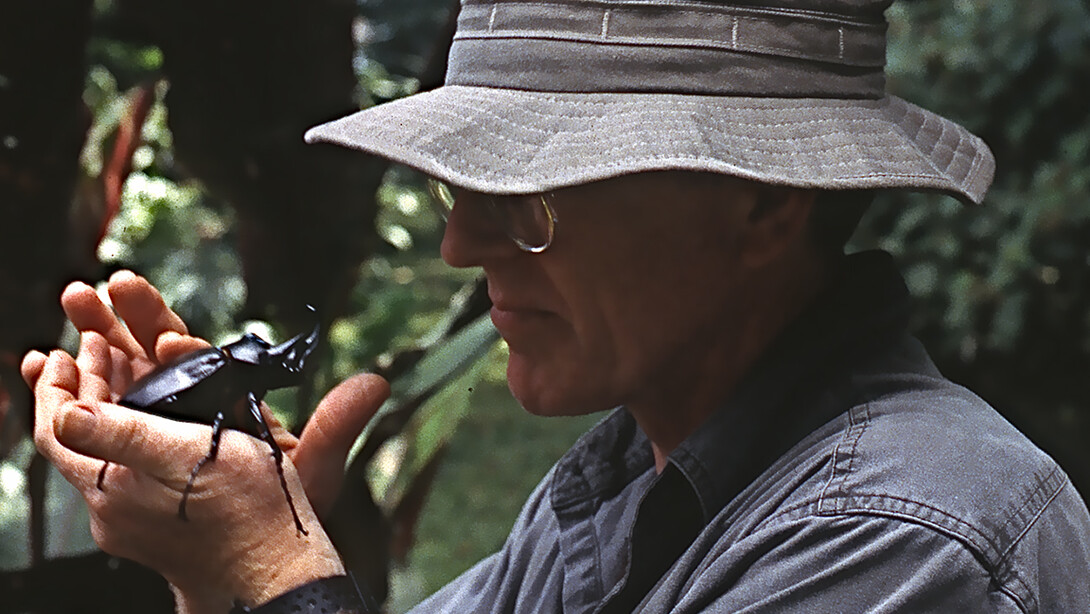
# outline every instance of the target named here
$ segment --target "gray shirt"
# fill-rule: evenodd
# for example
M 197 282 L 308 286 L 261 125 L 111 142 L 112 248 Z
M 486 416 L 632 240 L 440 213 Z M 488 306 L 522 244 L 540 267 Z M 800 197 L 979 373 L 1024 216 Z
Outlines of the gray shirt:
M 908 293 L 886 254 L 870 253 L 851 257 L 843 278 L 783 334 L 728 402 L 670 455 L 668 469 L 657 475 L 648 442 L 623 407 L 613 412 L 558 462 L 530 496 L 504 547 L 418 606 L 414 612 L 577 613 L 626 611 L 657 612 L 1041 612 L 1090 613 L 1090 516 L 1082 499 L 1058 466 L 977 396 L 943 378 L 907 329 Z

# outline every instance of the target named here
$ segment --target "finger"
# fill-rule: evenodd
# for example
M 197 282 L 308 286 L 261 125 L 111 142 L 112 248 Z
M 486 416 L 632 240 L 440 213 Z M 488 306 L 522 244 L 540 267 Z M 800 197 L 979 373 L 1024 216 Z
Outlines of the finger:
M 280 421 L 272 412 L 266 403 L 260 402 L 259 408 L 273 438 L 282 452 L 290 456 L 298 445 L 298 438 L 282 425 Z
M 38 379 L 41 374 L 47 359 L 46 355 L 38 351 L 32 350 L 24 356 L 20 369 L 22 377 L 27 386 L 32 390 L 34 390 Z
M 76 362 L 79 373 L 78 396 L 80 400 L 93 402 L 102 401 L 111 402 L 111 384 L 113 363 L 110 346 L 102 335 L 94 331 L 86 331 L 81 334 L 81 341 L 79 353 Z
M 210 435 L 210 426 L 181 422 L 107 403 L 81 403 L 65 405 L 59 413 L 56 421 L 55 436 L 60 443 L 78 453 L 127 466 L 131 469 L 166 478 L 184 477 L 190 467 L 205 454 Z
M 67 316 L 79 331 L 93 330 L 101 334 L 110 344 L 123 350 L 132 360 L 139 361 L 150 366 L 151 362 L 148 355 L 125 326 L 114 313 L 110 307 L 103 303 L 97 292 L 87 284 L 80 282 L 73 282 L 66 287 L 61 296 L 61 304 Z
M 63 404 L 77 400 L 79 381 L 79 374 L 74 360 L 66 353 L 60 350 L 54 350 L 48 356 L 35 386 L 35 404 L 36 410 L 35 431 L 36 443 L 39 438 L 48 439 L 51 434 L 54 416 Z
M 63 351 L 55 350 L 48 356 L 35 386 L 35 443 L 39 451 L 50 460 L 68 481 L 82 490 L 94 483 L 95 475 L 102 462 L 76 453 L 62 445 L 56 438 L 54 428 L 56 417 L 70 408 L 80 411 L 86 411 L 76 399 L 79 386 L 79 374 L 75 361 Z
M 119 398 L 130 388 L 134 380 L 131 365 L 127 355 L 120 349 L 110 345 L 110 356 L 112 365 L 110 371 L 110 389 L 114 391 L 114 395 Z
M 182 334 L 172 331 L 167 331 L 159 336 L 155 345 L 155 355 L 160 364 L 165 364 L 187 353 L 208 347 L 212 344 L 200 338 Z
M 149 358 L 154 356 L 156 341 L 162 333 L 169 331 L 187 335 L 187 328 L 181 318 L 167 307 L 159 291 L 144 278 L 124 269 L 111 275 L 108 285 L 109 294 L 119 315 L 127 324 L 133 336 Z
M 311 502 L 320 514 L 330 509 L 338 494 L 343 477 L 345 460 L 357 437 L 388 397 L 390 392 L 389 384 L 379 376 L 371 374 L 360 374 L 346 380 L 329 392 L 321 401 L 305 427 L 292 456 Z

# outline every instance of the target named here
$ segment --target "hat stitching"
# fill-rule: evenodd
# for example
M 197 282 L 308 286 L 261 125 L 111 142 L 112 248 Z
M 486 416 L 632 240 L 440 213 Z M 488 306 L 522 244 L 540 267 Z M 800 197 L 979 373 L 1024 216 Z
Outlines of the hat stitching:
M 336 124 L 330 139 L 380 154 L 389 153 L 411 165 L 481 190 L 538 190 L 551 185 L 571 185 L 621 173 L 670 168 L 723 172 L 755 180 L 805 187 L 861 187 L 887 179 L 887 187 L 923 187 L 953 192 L 977 201 L 989 181 L 981 171 L 990 157 L 977 149 L 976 136 L 893 95 L 871 100 L 801 99 L 787 107 L 789 100 L 678 94 L 626 94 L 622 100 L 610 99 L 616 95 L 521 91 L 475 86 L 446 86 L 455 96 L 419 94 L 416 103 L 387 103 L 386 122 Z M 697 149 L 694 153 L 641 153 L 631 157 L 633 131 L 640 135 L 636 147 Z M 889 168 L 906 163 L 935 171 L 895 172 L 872 168 L 877 164 Z M 457 132 L 483 128 L 477 138 L 446 144 Z M 881 156 L 864 155 L 883 147 L 883 138 L 897 139 Z M 622 134 L 593 125 L 603 123 L 631 127 Z M 794 118 L 824 112 L 842 117 Z M 570 155 L 552 156 L 559 148 Z M 548 113 L 548 105 L 558 107 L 559 112 Z M 600 161 L 618 153 L 621 159 Z M 419 114 L 419 103 L 430 110 Z M 556 123 L 556 130 L 540 127 Z M 791 152 L 779 145 L 792 144 Z
M 648 153 L 618 162 L 591 164 L 582 163 L 554 166 L 555 169 L 598 169 L 621 168 L 638 162 L 669 160 L 711 162 L 722 162 L 724 157 L 729 158 L 734 161 L 742 161 L 740 157 L 722 151 L 722 157 L 712 157 L 704 155 L 687 155 L 683 154 L 657 155 Z M 949 182 L 951 177 L 939 173 L 937 168 L 935 173 L 894 173 L 884 172 L 843 175 L 837 179 L 845 179 L 875 177 L 909 177 L 938 179 Z M 485 167 L 471 161 L 460 152 L 435 142 L 435 149 L 448 156 L 459 161 L 464 166 L 469 167 L 488 176 L 502 178 L 506 174 L 490 171 Z M 866 157 L 859 157 L 852 160 L 831 162 L 821 165 L 826 168 L 833 166 L 845 167 L 854 166 L 870 159 Z M 776 156 L 795 157 L 801 155 L 796 152 L 766 152 L 761 153 Z M 493 154 L 493 149 L 481 146 L 475 147 L 469 145 L 468 149 L 487 154 Z M 787 168 L 783 165 L 757 164 L 756 166 L 765 170 Z M 852 148 L 850 144 L 822 150 L 827 151 Z M 626 148 L 619 146 L 604 150 L 608 152 Z M 530 143 L 519 143 L 526 145 Z
M 634 159 L 615 162 L 597 164 L 559 167 L 560 169 L 575 168 L 586 171 L 580 175 L 587 176 L 624 170 L 636 170 L 642 168 L 648 160 L 660 163 L 710 163 L 712 167 L 729 170 L 735 175 L 756 180 L 772 181 L 789 185 L 821 187 L 813 182 L 804 179 L 792 182 L 785 181 L 779 178 L 766 176 L 764 173 L 751 171 L 719 158 L 711 158 L 704 156 L 680 155 L 659 156 L 653 155 L 645 155 Z M 831 179 L 833 185 L 848 183 L 853 180 L 882 179 L 916 179 L 930 181 L 931 188 L 946 190 L 956 189 L 960 186 L 951 186 L 950 178 L 930 173 L 906 173 L 872 172 L 842 175 Z M 459 166 L 472 169 L 475 174 L 508 182 L 513 186 L 526 183 L 504 175 L 472 162 L 458 152 L 440 145 L 439 149 L 458 162 Z M 448 165 L 437 165 L 440 172 L 447 171 L 447 176 L 464 178 L 469 183 L 474 183 L 474 176 L 467 173 L 456 171 Z M 411 157 L 420 161 L 417 166 L 424 170 L 433 166 L 426 157 L 417 155 L 412 151 L 408 151 Z M 847 165 L 868 160 L 861 157 L 853 162 L 841 162 L 836 165 Z M 478 151 L 488 152 L 486 148 L 477 148 Z
M 721 100 L 736 100 L 746 98 L 763 100 L 757 97 L 646 93 L 623 93 L 624 96 L 646 98 L 646 100 L 611 100 L 617 93 L 596 93 L 590 94 L 570 93 L 566 96 L 553 92 L 542 92 L 526 90 L 509 90 L 479 86 L 456 85 L 447 87 L 467 92 L 478 100 L 487 101 L 495 96 L 504 96 L 520 99 L 529 96 L 542 102 L 566 104 L 574 106 L 642 106 L 652 100 L 667 100 L 676 105 L 706 106 Z M 853 99 L 849 101 L 829 98 L 805 98 L 789 99 L 808 103 L 786 107 L 779 104 L 788 99 L 778 98 L 764 99 L 769 101 L 768 105 L 756 104 L 745 106 L 736 106 L 732 108 L 759 111 L 781 111 L 788 112 L 804 110 L 812 110 L 815 103 L 823 109 L 840 110 L 857 110 L 862 105 L 869 109 L 877 110 L 887 106 L 889 97 L 870 100 Z
M 885 30 L 884 22 L 818 12 L 776 7 L 763 8 L 733 4 L 724 4 L 716 6 L 705 4 L 700 5 L 679 3 L 674 5 L 675 12 L 693 16 L 709 18 L 723 17 L 738 18 L 765 23 L 774 22 L 778 25 L 788 22 L 796 25 L 803 24 L 812 26 L 842 29 L 848 25 L 856 31 L 880 34 Z M 658 12 L 662 5 L 650 3 L 605 3 L 599 8 L 584 2 L 554 2 L 512 2 L 503 9 L 509 12 L 529 7 L 571 11 L 574 6 L 592 13 L 601 10 L 603 15 L 614 12 L 638 15 Z M 488 31 L 503 33 L 534 30 L 524 27 L 496 27 L 496 15 L 500 4 L 494 3 L 489 8 L 489 20 L 487 31 L 475 26 L 475 17 L 481 13 L 478 6 L 467 5 L 462 8 L 463 23 L 457 35 L 462 36 Z M 554 31 L 560 30 L 560 26 L 554 26 Z
M 731 123 L 749 128 L 780 128 L 826 124 L 853 124 L 857 125 L 876 124 L 886 128 L 885 122 L 877 118 L 822 118 L 792 122 L 755 122 L 735 121 Z M 691 109 L 663 109 L 646 114 L 639 110 L 635 112 L 627 109 L 619 109 L 615 115 L 647 116 L 644 121 L 628 120 L 628 125 L 635 121 L 637 125 L 657 125 L 670 116 L 684 117 L 691 116 L 693 109 L 702 109 L 703 105 L 690 105 Z M 723 136 L 755 142 L 767 142 L 776 143 L 823 139 L 837 133 L 830 132 L 804 135 L 794 134 L 781 138 L 742 133 L 726 132 Z M 477 108 L 479 113 L 511 127 L 548 136 L 555 135 L 557 131 L 519 123 L 504 115 Z M 542 118 L 553 119 L 566 119 L 565 115 L 549 115 L 527 107 L 520 107 L 520 111 Z M 452 106 L 445 114 L 454 118 L 462 118 L 461 107 Z M 503 139 L 516 144 L 532 144 L 525 141 L 514 140 L 503 135 L 493 134 L 489 136 Z M 596 132 L 591 130 L 560 130 L 559 134 L 577 134 L 583 132 Z M 608 133 L 600 135 L 603 139 L 615 136 L 619 139 L 625 138 L 629 135 L 612 135 Z M 438 126 L 444 125 L 426 120 L 422 121 Z M 657 134 L 671 134 L 671 131 L 663 130 Z M 476 127 L 484 127 L 483 123 L 475 122 Z M 884 131 L 880 130 L 871 134 L 879 135 Z M 903 131 L 907 139 L 914 140 Z M 589 117 L 596 120 L 601 118 Z
M 630 109 L 645 110 L 650 100 L 598 101 L 584 101 L 542 96 L 533 101 L 564 104 L 574 108 L 608 106 L 620 113 L 628 113 Z M 661 102 L 668 102 L 670 107 L 666 112 L 675 113 L 696 110 L 706 111 L 714 107 L 718 110 L 725 107 L 716 107 L 714 99 L 723 97 L 703 97 L 699 99 L 671 98 L 663 101 L 659 95 L 648 94 Z M 763 122 L 748 123 L 747 126 L 760 127 L 791 125 L 809 125 L 822 123 L 859 122 L 882 122 L 881 118 L 870 118 L 862 119 L 850 118 L 826 118 L 808 119 L 799 121 Z M 741 106 L 728 105 L 728 108 L 741 112 L 750 111 L 770 111 L 788 114 L 802 110 L 812 110 L 812 105 L 802 105 L 795 107 L 769 108 L 763 105 Z M 570 113 L 551 114 L 540 111 L 529 104 L 517 104 L 518 111 L 547 119 L 570 118 Z M 857 105 L 835 104 L 822 107 L 832 111 L 845 110 L 854 111 L 858 109 Z M 452 113 L 463 110 L 464 106 L 451 104 L 446 101 L 441 101 L 452 109 Z M 475 101 L 488 102 L 489 96 L 478 96 Z M 594 120 L 600 119 L 600 114 L 586 116 Z M 874 105 L 873 110 L 879 110 L 881 105 Z M 544 129 L 538 129 L 539 132 L 551 132 Z M 493 117 L 504 119 L 495 113 Z M 474 111 L 483 110 L 474 106 Z
M 830 58 L 844 59 L 844 42 L 841 36 L 837 53 L 818 56 L 801 56 L 795 49 L 753 43 L 743 44 L 736 40 L 728 42 L 711 39 L 678 37 L 660 38 L 653 41 L 638 37 L 606 34 L 608 22 L 604 22 L 602 31 L 598 37 L 592 37 L 575 33 L 556 33 L 530 32 L 520 35 L 511 34 L 504 36 L 504 30 L 496 31 L 496 36 L 460 36 L 457 40 L 481 40 L 498 38 L 548 40 L 610 45 L 636 45 L 641 47 L 694 48 L 725 50 L 746 53 L 763 53 L 803 60 L 826 61 Z M 739 20 L 737 17 L 734 21 L 736 29 Z
M 731 133 L 723 132 L 719 134 L 723 139 L 755 143 L 799 143 L 805 141 L 821 141 L 837 134 L 830 132 L 800 136 L 796 135 L 778 138 L 741 133 Z M 558 131 L 531 128 L 498 114 L 489 114 L 489 116 L 499 122 L 515 128 L 519 128 L 547 136 L 553 139 L 561 135 L 569 135 L 573 136 L 583 133 L 596 133 L 596 130 L 580 130 Z M 597 135 L 601 140 L 613 138 L 622 141 L 621 145 L 604 149 L 596 147 L 595 152 L 608 153 L 632 147 L 626 142 L 630 135 L 617 135 L 608 133 Z M 539 146 L 543 143 L 526 140 L 519 140 L 513 137 L 492 132 L 489 137 L 517 145 Z M 659 125 L 664 121 L 663 114 L 641 120 L 625 120 L 626 125 L 641 127 L 646 125 L 655 126 Z M 838 146 L 817 148 L 810 151 L 830 151 L 850 149 L 860 146 L 859 141 Z M 674 132 L 667 130 L 648 130 L 648 136 L 670 136 Z M 745 124 L 746 127 L 784 127 L 784 124 Z M 849 123 L 871 124 L 877 121 L 870 119 L 848 119 Z M 853 161 L 823 163 L 828 164 L 853 165 L 868 158 L 860 158 Z M 801 152 L 793 151 L 784 153 L 765 151 L 771 155 L 780 156 L 784 155 L 797 156 Z M 689 113 L 672 111 L 664 114 L 685 117 Z M 811 120 L 803 124 L 812 125 L 834 120 Z M 445 124 L 425 120 L 421 123 L 429 123 L 440 128 Z M 882 137 L 882 131 L 873 131 L 870 136 Z M 448 112 L 450 117 L 462 117 L 457 112 Z M 486 125 L 475 121 L 474 126 L 483 127 Z M 939 169 L 932 164 L 933 168 Z
M 759 137 L 746 134 L 734 134 L 728 133 L 722 135 L 725 139 L 738 140 L 743 140 L 751 142 L 789 142 L 797 143 L 803 140 L 821 140 L 829 137 L 831 133 L 818 134 L 801 137 L 797 135 L 781 139 L 768 137 Z M 925 160 L 928 165 L 941 175 L 953 178 L 954 174 L 950 172 L 951 167 L 961 158 L 968 157 L 960 151 L 965 143 L 959 140 L 957 147 L 946 146 L 952 150 L 953 156 L 944 170 L 925 158 L 919 151 L 915 152 L 918 159 Z M 959 179 L 962 181 L 973 174 L 983 160 L 983 156 L 976 155 L 970 158 L 970 169 Z M 537 145 L 528 141 L 519 140 L 504 136 L 494 134 L 493 136 L 499 138 L 516 145 Z M 834 151 L 838 149 L 851 149 L 856 144 L 846 144 L 841 146 L 820 148 L 812 151 Z M 517 128 L 527 129 L 527 126 L 513 123 L 508 118 L 497 115 L 493 115 L 498 121 L 507 123 Z M 850 166 L 866 160 L 866 157 L 848 161 L 836 162 L 836 166 Z M 789 155 L 793 157 L 802 154 L 793 151 L 786 154 L 767 150 L 766 154 L 773 156 Z M 875 121 L 866 119 L 848 120 L 853 122 L 864 123 Z M 658 123 L 661 118 L 652 118 L 645 122 L 639 123 Z M 559 133 L 564 134 L 576 135 L 583 131 L 570 131 Z M 832 120 L 811 120 L 803 123 L 813 124 L 822 121 L 834 121 Z M 759 126 L 780 126 L 780 124 L 755 124 Z M 541 134 L 552 135 L 552 131 L 539 131 Z M 773 164 L 764 164 L 764 168 L 775 168 Z M 615 151 L 623 147 L 614 147 L 606 151 Z M 880 136 L 881 132 L 874 132 L 873 135 Z M 742 159 L 735 156 L 730 156 L 735 160 Z M 904 130 L 900 132 L 911 138 Z M 670 135 L 669 131 L 660 134 Z M 938 146 L 944 146 L 946 143 L 939 143 Z M 610 135 L 602 135 L 605 139 Z M 456 112 L 450 115 L 457 116 Z M 726 152 L 720 152 L 721 156 Z M 833 163 L 826 163 L 827 166 Z M 532 114 L 534 110 L 529 110 Z
M 906 119 L 916 126 L 914 133 L 909 133 L 908 126 L 899 121 L 892 124 L 908 139 L 914 143 L 919 143 L 919 135 L 929 123 L 933 124 L 937 121 L 940 132 L 930 148 L 925 152 L 921 149 L 921 155 L 923 160 L 940 172 L 955 178 L 958 183 L 963 183 L 973 176 L 985 158 L 983 152 L 977 152 L 971 156 L 962 149 L 974 151 L 971 140 L 967 132 L 959 126 L 955 128 L 951 138 L 957 138 L 956 146 L 945 142 L 950 131 L 951 122 L 938 121 L 905 104 L 901 118 Z M 945 147 L 953 152 L 944 170 L 934 163 L 934 158 L 939 147 Z M 959 158 L 970 158 L 970 165 L 968 170 L 959 177 L 950 172 L 953 165 Z
M 680 156 L 644 156 L 630 161 L 592 165 L 583 165 L 569 168 L 578 168 L 590 170 L 613 170 L 631 167 L 633 162 L 637 163 L 651 160 L 659 162 L 673 161 L 680 162 L 713 162 L 754 179 L 768 179 L 763 174 L 751 172 L 717 158 L 678 155 Z M 938 180 L 944 184 L 949 183 L 949 179 L 940 175 L 925 173 L 905 173 L 873 172 L 838 176 L 832 180 L 836 182 L 844 182 L 857 179 L 889 178 L 894 179 L 923 179 Z M 505 177 L 497 173 L 489 173 L 486 169 L 462 159 L 454 152 L 447 151 L 467 166 L 487 171 L 483 174 L 501 179 Z M 454 171 L 454 175 L 472 179 L 470 175 Z M 797 181 L 796 186 L 809 185 L 813 182 Z M 787 183 L 778 179 L 777 183 Z
M 783 138 L 763 137 L 741 133 L 724 133 L 722 138 L 758 143 L 780 143 L 787 142 L 798 143 L 803 140 L 821 141 L 834 133 L 825 133 L 805 136 L 793 135 Z M 526 145 L 535 146 L 539 143 L 516 139 L 505 135 L 493 133 L 490 136 L 515 145 Z M 837 146 L 817 148 L 813 152 L 829 152 L 854 148 L 860 143 L 856 142 Z M 867 160 L 869 158 L 861 157 L 853 160 L 832 162 L 825 162 L 822 166 L 851 166 Z M 516 123 L 501 115 L 493 114 L 490 116 L 498 121 L 516 128 L 528 129 L 527 126 Z M 761 153 L 777 157 L 787 156 L 796 157 L 803 154 L 797 151 L 779 152 L 765 150 Z M 552 131 L 529 128 L 530 131 L 546 135 L 566 134 L 575 135 L 585 131 L 572 131 L 555 133 Z M 606 153 L 631 148 L 628 143 L 603 150 L 597 147 L 596 151 Z M 653 117 L 644 122 L 636 122 L 636 125 L 646 124 L 657 125 L 662 121 L 661 117 Z M 783 124 L 747 124 L 747 127 L 782 127 Z M 847 119 L 851 123 L 875 123 L 874 119 Z M 670 131 L 655 132 L 651 130 L 650 135 L 668 136 L 674 133 Z M 836 120 L 809 120 L 801 124 L 817 124 Z M 928 165 L 941 175 L 945 173 L 940 168 L 927 160 Z M 873 136 L 881 136 L 881 130 L 869 133 Z M 492 148 L 476 148 L 483 152 L 490 152 Z M 458 113 L 450 112 L 451 117 L 459 117 Z M 609 138 L 611 134 L 600 135 L 601 138 Z M 955 157 L 962 155 L 959 151 L 955 151 Z M 735 160 L 742 160 L 736 156 L 729 156 Z M 771 168 L 776 165 L 767 164 L 765 168 Z M 569 167 L 585 166 L 581 163 Z M 442 123 L 434 123 L 435 126 L 442 126 Z M 444 152 L 453 153 L 444 147 Z M 680 114 L 675 111 L 667 114 Z M 475 123 L 476 126 L 481 127 L 481 123 Z M 433 123 L 424 118 L 424 122 Z M 917 149 L 916 154 L 922 155 Z M 630 120 L 627 125 L 633 125 Z M 433 142 L 432 138 L 427 141 Z
M 635 43 L 641 46 L 650 45 L 716 48 L 745 52 L 767 53 L 800 59 L 819 61 L 845 61 L 847 57 L 846 25 L 861 36 L 877 36 L 878 23 L 853 21 L 847 25 L 842 19 L 787 9 L 779 10 L 763 10 L 738 6 L 724 6 L 720 7 L 696 6 L 674 7 L 684 9 L 684 15 L 711 20 L 729 19 L 731 35 L 729 41 L 713 34 L 720 30 L 704 26 L 705 36 L 689 37 L 673 35 L 665 31 L 657 36 L 609 34 L 614 12 L 631 14 L 637 18 L 646 13 L 645 6 L 603 8 L 596 32 L 566 24 L 549 27 L 504 26 L 496 23 L 499 4 L 492 4 L 486 28 L 474 27 L 473 19 L 467 19 L 455 36 L 455 40 L 483 40 L 501 38 L 514 38 L 561 40 L 608 44 Z M 748 22 L 758 27 L 767 26 L 778 29 L 786 23 L 820 29 L 822 33 L 832 34 L 834 26 L 837 39 L 832 48 L 804 48 L 761 44 L 762 34 L 747 35 L 743 25 Z M 851 60 L 870 66 L 879 66 L 884 58 L 884 46 L 881 55 L 868 56 L 868 45 L 861 40 L 858 45 L 860 57 Z M 572 10 L 573 3 L 532 3 L 534 7 L 552 7 L 557 10 Z M 505 12 L 523 9 L 531 3 L 515 3 L 510 7 L 504 7 Z M 591 18 L 575 16 L 576 24 L 588 25 Z M 579 5 L 583 10 L 592 8 Z

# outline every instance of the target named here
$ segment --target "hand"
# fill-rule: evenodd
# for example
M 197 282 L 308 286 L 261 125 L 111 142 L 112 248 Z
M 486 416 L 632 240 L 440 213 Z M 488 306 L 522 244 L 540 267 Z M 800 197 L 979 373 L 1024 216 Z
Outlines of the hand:
M 201 425 L 178 423 L 111 405 L 132 380 L 158 363 L 207 344 L 186 334 L 185 326 L 163 303 L 157 291 L 143 279 L 123 272 L 110 280 L 111 299 L 128 325 L 124 327 L 88 286 L 73 283 L 61 299 L 70 318 L 84 333 L 77 361 L 62 352 L 26 356 L 23 373 L 38 398 L 37 445 L 84 494 L 91 509 L 93 533 L 103 550 L 140 561 L 158 570 L 176 586 L 191 610 L 220 609 L 231 595 L 256 604 L 313 578 L 344 572 L 325 534 L 313 530 L 310 539 L 300 539 L 290 527 L 271 521 L 288 511 L 264 443 L 233 431 L 224 432 L 219 458 L 204 468 L 188 507 L 193 522 L 185 523 L 177 519 L 177 503 L 192 466 L 206 453 L 211 429 Z M 334 500 L 342 477 L 344 458 L 355 437 L 388 394 L 386 382 L 374 376 L 358 376 L 345 381 L 324 398 L 298 441 L 276 424 L 270 424 L 283 449 L 300 467 L 298 475 L 286 461 L 285 469 L 295 501 L 299 502 L 300 475 L 318 509 L 327 509 Z M 94 485 L 102 459 L 111 461 L 104 493 Z M 318 527 L 311 508 L 300 504 L 301 517 L 308 528 Z M 215 489 L 199 487 L 215 483 Z
M 207 341 L 188 335 L 187 327 L 178 315 L 167 307 L 160 294 L 146 279 L 128 271 L 119 271 L 111 276 L 107 289 L 117 315 L 100 298 L 93 288 L 81 282 L 71 283 L 62 294 L 61 303 L 67 316 L 80 332 L 95 331 L 105 338 L 111 349 L 110 401 L 119 399 L 134 381 L 154 368 L 183 354 L 209 345 Z M 384 400 L 389 396 L 389 386 L 380 376 L 361 374 L 347 380 L 329 392 L 319 404 L 298 440 L 282 429 L 272 429 L 281 448 L 295 463 L 311 503 L 321 516 L 330 510 L 338 495 L 343 478 L 344 462 L 356 438 Z M 31 387 L 47 358 L 42 353 L 30 352 L 23 361 L 23 377 Z M 272 427 L 276 419 L 266 410 L 265 418 Z

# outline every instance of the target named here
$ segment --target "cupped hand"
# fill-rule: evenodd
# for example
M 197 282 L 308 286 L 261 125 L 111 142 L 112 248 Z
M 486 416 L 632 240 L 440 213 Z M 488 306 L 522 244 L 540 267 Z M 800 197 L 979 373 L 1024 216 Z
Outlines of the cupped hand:
M 339 490 L 346 456 L 356 437 L 388 395 L 388 384 L 378 376 L 360 375 L 342 382 L 323 399 L 298 440 L 271 419 L 272 432 L 286 454 L 285 473 L 309 536 L 297 535 L 266 444 L 236 431 L 225 431 L 217 460 L 204 466 L 187 505 L 190 523 L 177 518 L 177 505 L 192 467 L 206 454 L 211 436 L 210 426 L 176 422 L 113 405 L 135 378 L 182 353 L 207 346 L 205 341 L 189 336 L 185 325 L 165 304 L 157 291 L 144 279 L 126 272 L 113 275 L 107 287 L 117 315 L 86 284 L 71 284 L 63 294 L 62 305 L 81 334 L 81 349 L 77 360 L 60 351 L 27 354 L 22 374 L 37 396 L 36 445 L 87 498 L 95 537 L 105 551 L 137 560 L 161 572 L 193 605 L 191 611 L 220 609 L 228 596 L 257 604 L 307 580 L 343 572 L 335 551 L 318 524 L 315 510 L 329 510 Z M 101 491 L 95 482 L 104 461 L 110 462 Z M 304 504 L 303 488 L 313 505 Z
M 58 350 L 49 354 L 34 384 L 38 408 L 35 443 L 87 500 L 94 540 L 104 551 L 139 562 L 160 572 L 183 598 L 189 611 L 225 611 L 235 599 L 254 605 L 313 579 L 344 573 L 343 565 L 308 503 L 290 460 L 284 460 L 285 475 L 303 524 L 311 529 L 308 536 L 296 532 L 266 444 L 237 431 L 224 431 L 216 460 L 204 466 L 188 501 L 186 521 L 179 517 L 177 507 L 193 466 L 207 453 L 212 428 L 201 424 L 176 422 L 109 403 L 112 362 L 110 345 L 96 332 L 83 333 L 77 360 Z M 109 463 L 101 489 L 96 479 L 105 461 Z
M 182 319 L 166 305 L 160 293 L 147 279 L 125 270 L 114 273 L 109 279 L 107 290 L 113 309 L 102 301 L 95 289 L 83 282 L 72 282 L 62 294 L 61 303 L 67 316 L 81 333 L 96 332 L 105 339 L 110 348 L 110 380 L 104 383 L 110 394 L 106 400 L 117 401 L 135 380 L 159 365 L 170 361 L 188 352 L 210 346 L 207 341 L 190 335 Z M 360 374 L 346 380 L 327 393 L 315 410 L 298 439 L 279 426 L 272 414 L 263 406 L 265 416 L 281 449 L 294 461 L 312 504 L 321 516 L 331 509 L 341 488 L 345 460 L 356 438 L 389 395 L 388 383 L 377 375 Z M 31 389 L 47 359 L 42 353 L 30 352 L 23 361 L 23 375 Z

